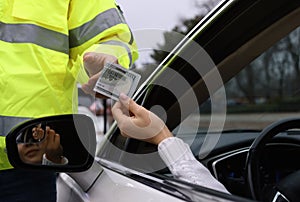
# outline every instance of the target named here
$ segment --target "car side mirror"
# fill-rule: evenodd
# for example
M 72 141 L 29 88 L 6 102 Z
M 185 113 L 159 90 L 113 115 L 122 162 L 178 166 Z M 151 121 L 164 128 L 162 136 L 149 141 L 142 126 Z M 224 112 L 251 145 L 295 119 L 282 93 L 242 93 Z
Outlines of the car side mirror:
M 12 166 L 16 168 L 34 169 L 41 170 L 50 170 L 58 172 L 78 172 L 86 170 L 93 164 L 96 147 L 96 134 L 93 121 L 90 117 L 82 114 L 69 114 L 67 115 L 61 115 L 45 117 L 30 120 L 23 122 L 12 129 L 6 137 L 6 145 L 8 158 Z

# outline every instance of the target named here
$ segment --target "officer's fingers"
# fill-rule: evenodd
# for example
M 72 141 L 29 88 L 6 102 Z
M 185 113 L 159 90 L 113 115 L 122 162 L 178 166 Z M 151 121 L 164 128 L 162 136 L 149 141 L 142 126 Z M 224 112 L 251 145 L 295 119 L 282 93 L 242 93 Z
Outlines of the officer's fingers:
M 95 74 L 101 70 L 104 67 L 100 64 L 97 65 L 98 62 L 99 64 L 99 58 L 96 57 L 95 53 L 91 52 L 86 53 L 83 57 L 84 67 L 88 72 L 89 74 L 89 76 L 91 76 Z
M 96 83 L 100 75 L 100 72 L 90 77 L 87 83 L 83 84 L 82 87 L 83 90 L 89 93 L 93 92 L 94 93 L 93 89 L 94 89 Z
M 117 63 L 117 58 L 114 56 L 106 54 L 94 52 L 87 52 L 83 57 L 84 65 L 88 72 L 89 72 L 89 76 L 92 76 L 100 72 L 104 66 L 107 62 L 113 63 Z
M 115 56 L 111 55 L 103 54 L 102 58 L 103 56 L 103 65 L 105 65 L 107 63 L 114 63 L 118 64 L 118 60 Z
M 100 72 L 90 77 L 87 83 L 83 84 L 82 83 L 81 89 L 82 89 L 84 93 L 92 95 L 94 97 L 103 99 L 107 99 L 108 97 L 99 93 L 94 91 L 94 88 L 100 75 Z
M 90 85 L 86 84 L 82 84 L 81 89 L 82 89 L 84 93 L 92 95 L 94 95 L 94 93 L 93 89 Z
M 93 89 L 96 83 L 100 76 L 100 72 L 97 73 L 90 77 L 87 83 L 87 85 L 89 85 L 91 90 L 92 89 Z

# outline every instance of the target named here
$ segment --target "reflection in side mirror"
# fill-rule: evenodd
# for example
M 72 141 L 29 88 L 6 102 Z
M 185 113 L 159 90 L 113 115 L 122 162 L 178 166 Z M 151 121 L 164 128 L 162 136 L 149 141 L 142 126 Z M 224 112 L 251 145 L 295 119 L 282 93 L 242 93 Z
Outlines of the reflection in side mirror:
M 18 144 L 21 143 L 27 144 L 32 143 L 37 143 L 41 142 L 45 139 L 46 135 L 46 133 L 49 133 L 49 129 L 47 132 L 46 129 L 46 121 L 30 126 L 26 128 L 17 136 L 16 141 Z M 47 127 L 49 127 L 48 125 Z
M 24 168 L 46 170 L 53 170 L 57 172 L 77 172 L 87 170 L 93 163 L 96 146 L 96 135 L 93 120 L 89 117 L 82 114 L 71 114 L 69 115 L 62 115 L 46 117 L 26 121 L 17 126 L 10 131 L 6 138 L 6 144 L 8 157 L 11 164 L 17 168 Z

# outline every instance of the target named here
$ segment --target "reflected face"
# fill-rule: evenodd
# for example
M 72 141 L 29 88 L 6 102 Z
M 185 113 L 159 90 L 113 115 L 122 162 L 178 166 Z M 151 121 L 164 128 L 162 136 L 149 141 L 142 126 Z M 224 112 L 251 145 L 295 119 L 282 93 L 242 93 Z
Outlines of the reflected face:
M 46 147 L 46 141 L 42 141 L 44 142 L 28 144 L 20 143 L 18 145 L 18 149 L 21 160 L 25 163 L 34 164 L 41 164 L 43 155 L 45 153 Z

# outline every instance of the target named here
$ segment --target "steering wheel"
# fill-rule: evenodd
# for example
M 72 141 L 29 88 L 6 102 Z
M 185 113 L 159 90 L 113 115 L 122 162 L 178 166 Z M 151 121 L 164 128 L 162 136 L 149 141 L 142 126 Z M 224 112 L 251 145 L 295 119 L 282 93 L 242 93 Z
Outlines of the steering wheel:
M 252 197 L 256 200 L 262 200 L 263 192 L 261 185 L 261 178 L 260 163 L 263 152 L 266 145 L 272 138 L 278 134 L 287 130 L 292 129 L 300 128 L 300 118 L 294 118 L 288 119 L 281 120 L 270 125 L 263 130 L 260 135 L 254 141 L 250 147 L 247 158 L 246 167 L 247 178 L 247 182 L 249 186 Z M 275 191 L 275 196 L 271 197 L 274 199 L 271 201 L 298 201 L 300 198 L 300 170 L 287 176 L 281 180 L 276 184 Z

